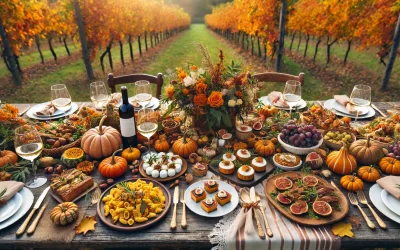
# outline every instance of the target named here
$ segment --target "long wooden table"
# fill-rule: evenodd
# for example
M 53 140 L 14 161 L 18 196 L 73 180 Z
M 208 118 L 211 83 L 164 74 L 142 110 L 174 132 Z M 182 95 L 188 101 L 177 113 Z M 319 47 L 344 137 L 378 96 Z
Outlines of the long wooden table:
M 188 228 L 183 230 L 180 226 L 180 222 L 182 211 L 182 205 L 178 203 L 177 216 L 178 226 L 176 231 L 170 231 L 170 223 L 172 216 L 172 209 L 170 209 L 166 218 L 152 227 L 142 231 L 130 233 L 114 231 L 107 227 L 97 218 L 96 232 L 89 232 L 86 236 L 80 235 L 75 236 L 71 243 L 66 244 L 62 242 L 50 240 L 44 241 L 40 240 L 40 236 L 34 234 L 31 236 L 16 237 L 15 233 L 25 217 L 21 219 L 13 225 L 0 231 L 0 248 L 94 248 L 98 249 L 109 248 L 151 248 L 164 249 L 169 248 L 178 249 L 210 249 L 212 246 L 209 241 L 208 237 L 214 226 L 221 218 L 210 218 L 200 217 L 186 208 Z M 392 221 L 376 210 L 388 227 L 386 230 L 379 228 L 375 220 L 365 205 L 361 205 L 370 218 L 378 227 L 374 230 L 370 230 L 363 219 L 361 214 L 355 207 L 351 206 L 349 214 L 358 216 L 361 221 L 361 225 L 358 229 L 354 229 L 355 238 L 342 237 L 342 248 L 364 248 L 383 247 L 387 248 L 396 247 L 400 247 L 400 225 Z M 400 104 L 400 103 L 375 103 L 375 105 L 383 111 L 392 108 L 394 104 Z M 93 206 L 86 210 L 86 215 L 96 215 L 96 207 Z M 78 206 L 85 207 L 89 205 L 90 201 L 82 199 L 77 202 Z M 36 200 L 45 187 L 32 190 Z M 364 191 L 369 202 L 369 189 L 372 184 L 365 184 Z M 49 202 L 49 208 L 54 207 L 57 203 L 52 197 L 48 197 Z M 93 176 L 96 181 L 104 180 L 97 171 Z M 116 181 L 131 178 L 132 174 L 127 172 L 124 177 L 116 179 Z M 26 108 L 29 104 L 15 104 L 21 110 Z M 335 175 L 334 179 L 337 184 L 340 177 Z M 180 187 L 187 188 L 186 182 Z M 170 189 L 172 195 L 174 189 Z M 47 212 L 44 216 L 50 216 Z M 170 186 L 170 182 L 165 185 Z M 190 166 L 188 171 L 191 172 Z M 50 234 L 54 233 L 49 231 Z

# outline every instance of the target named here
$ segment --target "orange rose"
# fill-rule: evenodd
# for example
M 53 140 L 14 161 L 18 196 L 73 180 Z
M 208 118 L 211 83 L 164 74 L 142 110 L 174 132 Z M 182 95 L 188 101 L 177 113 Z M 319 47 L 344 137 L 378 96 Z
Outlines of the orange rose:
M 192 65 L 191 69 L 192 71 L 196 71 L 197 70 L 197 66 L 196 65 Z
M 175 92 L 175 90 L 173 86 L 168 86 L 166 89 L 166 95 L 170 98 L 172 98 Z
M 214 91 L 213 90 L 211 94 L 208 98 L 208 103 L 210 106 L 211 107 L 217 108 L 223 105 L 224 103 L 223 97 L 221 92 Z
M 241 91 L 237 91 L 236 90 L 235 95 L 239 98 L 243 97 L 243 95 Z
M 206 86 L 208 85 L 202 82 L 201 82 L 197 84 L 196 87 L 196 92 L 200 94 L 201 93 L 205 93 L 207 89 L 208 86 Z
M 194 98 L 194 103 L 196 106 L 200 106 L 201 107 L 206 105 L 207 103 L 207 98 L 205 94 L 197 94 L 199 95 L 195 95 Z
M 191 92 L 186 88 L 185 87 L 182 91 L 182 93 L 185 95 L 187 95 Z
M 183 79 L 187 77 L 187 76 L 186 72 L 182 71 L 178 74 L 178 78 L 182 81 L 183 81 Z

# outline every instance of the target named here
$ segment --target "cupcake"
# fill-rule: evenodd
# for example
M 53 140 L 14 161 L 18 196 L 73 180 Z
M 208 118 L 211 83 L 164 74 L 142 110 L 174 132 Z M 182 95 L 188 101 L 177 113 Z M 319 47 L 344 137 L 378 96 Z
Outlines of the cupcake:
M 196 188 L 191 191 L 191 197 L 196 203 L 206 198 L 206 194 L 204 190 L 202 188 L 198 187 Z
M 230 161 L 232 162 L 236 160 L 236 156 L 232 153 L 228 152 L 224 154 L 223 155 L 223 160 Z
M 252 180 L 254 177 L 255 172 L 253 168 L 247 165 L 244 165 L 238 169 L 237 175 L 239 179 L 245 181 Z
M 267 163 L 265 159 L 263 157 L 257 156 L 259 157 L 254 158 L 251 163 L 251 165 L 256 172 L 265 172 Z
M 230 202 L 232 197 L 231 194 L 224 190 L 220 190 L 215 196 L 215 200 L 222 206 Z
M 209 194 L 210 192 L 210 194 L 215 192 L 218 191 L 219 184 L 214 180 L 209 180 L 205 182 L 204 183 L 204 188 Z
M 246 149 L 239 149 L 236 154 L 237 157 L 240 161 L 245 162 L 249 161 L 251 157 L 251 156 L 250 152 Z
M 195 176 L 205 176 L 207 173 L 208 169 L 207 165 L 200 163 L 196 163 L 193 167 L 193 172 Z
M 220 162 L 218 168 L 219 166 L 219 171 L 223 174 L 230 174 L 234 173 L 234 169 L 235 169 L 234 165 L 231 161 L 227 160 L 224 160 Z
M 208 213 L 209 213 L 217 209 L 217 203 L 214 199 L 210 198 L 208 198 L 206 199 L 201 201 L 201 205 L 202 209 Z

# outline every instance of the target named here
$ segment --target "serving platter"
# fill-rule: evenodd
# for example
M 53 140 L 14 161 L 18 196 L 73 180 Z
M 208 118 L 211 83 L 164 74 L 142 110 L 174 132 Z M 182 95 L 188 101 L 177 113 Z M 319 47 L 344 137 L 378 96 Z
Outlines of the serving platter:
M 16 193 L 12 198 L 8 200 L 6 204 L 1 207 L 0 208 L 0 222 L 2 222 L 14 215 L 19 209 L 21 206 L 23 201 L 22 200 L 22 196 L 18 193 Z
M 94 182 L 92 186 L 91 186 L 87 189 L 81 194 L 71 201 L 71 202 L 75 202 L 82 198 L 83 197 L 84 197 L 98 186 L 96 182 Z M 51 190 L 51 193 L 50 193 L 53 198 L 60 203 L 66 202 L 62 200 L 56 193 Z
M 339 198 L 339 204 L 341 209 L 339 210 L 332 209 L 332 215 L 325 217 L 319 216 L 319 218 L 309 217 L 302 215 L 298 216 L 294 215 L 285 207 L 278 202 L 278 201 L 271 197 L 271 193 L 279 192 L 276 188 L 274 184 L 276 179 L 282 177 L 294 178 L 300 176 L 304 176 L 303 172 L 287 172 L 279 174 L 269 177 L 265 183 L 264 188 L 265 193 L 268 200 L 279 212 L 289 219 L 299 224 L 309 226 L 320 226 L 334 223 L 343 219 L 347 214 L 349 210 L 349 205 L 345 195 L 339 190 L 335 188 L 329 183 L 325 180 L 317 176 L 312 175 L 317 178 L 319 182 L 323 184 L 325 187 L 329 187 L 335 189 L 335 192 Z
M 151 226 L 155 224 L 165 217 L 167 214 L 171 204 L 171 197 L 169 192 L 166 187 L 159 182 L 145 178 L 134 178 L 122 181 L 120 182 L 129 181 L 134 182 L 139 179 L 148 182 L 146 183 L 152 182 L 154 187 L 159 187 L 162 191 L 164 195 L 165 199 L 165 206 L 162 212 L 156 215 L 158 216 L 147 221 L 140 223 L 136 222 L 131 226 L 124 226 L 118 223 L 116 224 L 113 223 L 111 216 L 106 217 L 104 214 L 104 207 L 105 203 L 102 201 L 105 196 L 109 194 L 110 190 L 115 187 L 119 182 L 111 186 L 106 190 L 102 193 L 98 203 L 97 204 L 97 213 L 101 221 L 107 226 L 113 229 L 120 231 L 137 231 Z
M 147 175 L 145 169 L 144 171 L 143 165 L 144 161 L 141 162 L 139 166 L 139 171 L 141 175 L 145 178 L 156 181 L 161 182 L 165 182 L 176 179 L 183 175 L 187 170 L 188 168 L 187 161 L 181 157 L 180 157 L 182 161 L 182 166 L 181 171 L 173 176 L 165 178 L 154 178 L 151 176 Z

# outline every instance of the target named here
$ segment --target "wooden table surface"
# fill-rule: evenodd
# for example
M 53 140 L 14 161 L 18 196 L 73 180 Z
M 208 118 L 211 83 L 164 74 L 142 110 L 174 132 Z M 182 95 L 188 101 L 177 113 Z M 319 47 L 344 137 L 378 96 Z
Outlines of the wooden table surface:
M 140 232 L 134 232 L 130 233 L 114 231 L 105 226 L 97 217 L 96 232 L 89 232 L 86 236 L 80 235 L 75 236 L 71 243 L 67 244 L 51 240 L 45 241 L 41 241 L 34 235 L 16 238 L 15 233 L 22 223 L 25 216 L 13 225 L 0 231 L 0 248 L 100 248 L 130 248 L 135 247 L 165 249 L 163 248 L 200 249 L 210 249 L 212 246 L 209 241 L 208 237 L 214 226 L 221 218 L 210 218 L 200 217 L 186 208 L 188 228 L 183 230 L 180 226 L 180 222 L 182 210 L 182 205 L 178 203 L 177 216 L 178 227 L 176 231 L 170 231 L 170 223 L 172 216 L 172 207 L 169 211 L 165 219 L 152 227 Z M 374 230 L 370 230 L 357 209 L 351 205 L 349 215 L 357 215 L 361 221 L 361 225 L 358 229 L 354 229 L 355 238 L 350 238 L 346 237 L 342 238 L 342 248 L 364 248 L 383 247 L 387 248 L 396 247 L 400 247 L 400 225 L 392 221 L 376 210 L 388 227 L 386 230 L 379 228 L 375 220 L 365 205 L 361 205 L 370 218 L 378 227 Z M 395 103 L 375 103 L 375 105 L 383 111 L 392 108 Z M 85 207 L 89 205 L 89 200 L 82 199 L 77 202 L 78 206 Z M 32 190 L 36 200 L 45 187 Z M 86 211 L 86 215 L 96 215 L 96 207 L 93 206 Z M 372 185 L 366 183 L 364 190 L 366 196 L 369 202 L 369 189 Z M 97 182 L 104 179 L 97 171 L 93 176 Z M 124 177 L 116 179 L 116 181 L 130 178 L 132 174 L 127 172 Z M 56 202 L 53 198 L 47 197 L 50 202 L 49 207 L 55 206 Z M 16 104 L 22 111 L 29 104 Z M 337 184 L 340 176 L 335 176 L 334 179 Z M 164 184 L 168 187 L 173 182 L 169 182 Z M 187 188 L 186 182 L 180 187 Z M 170 189 L 171 195 L 173 195 L 173 189 Z M 187 170 L 191 173 L 191 167 Z M 49 214 L 44 214 L 44 216 L 49 216 Z

